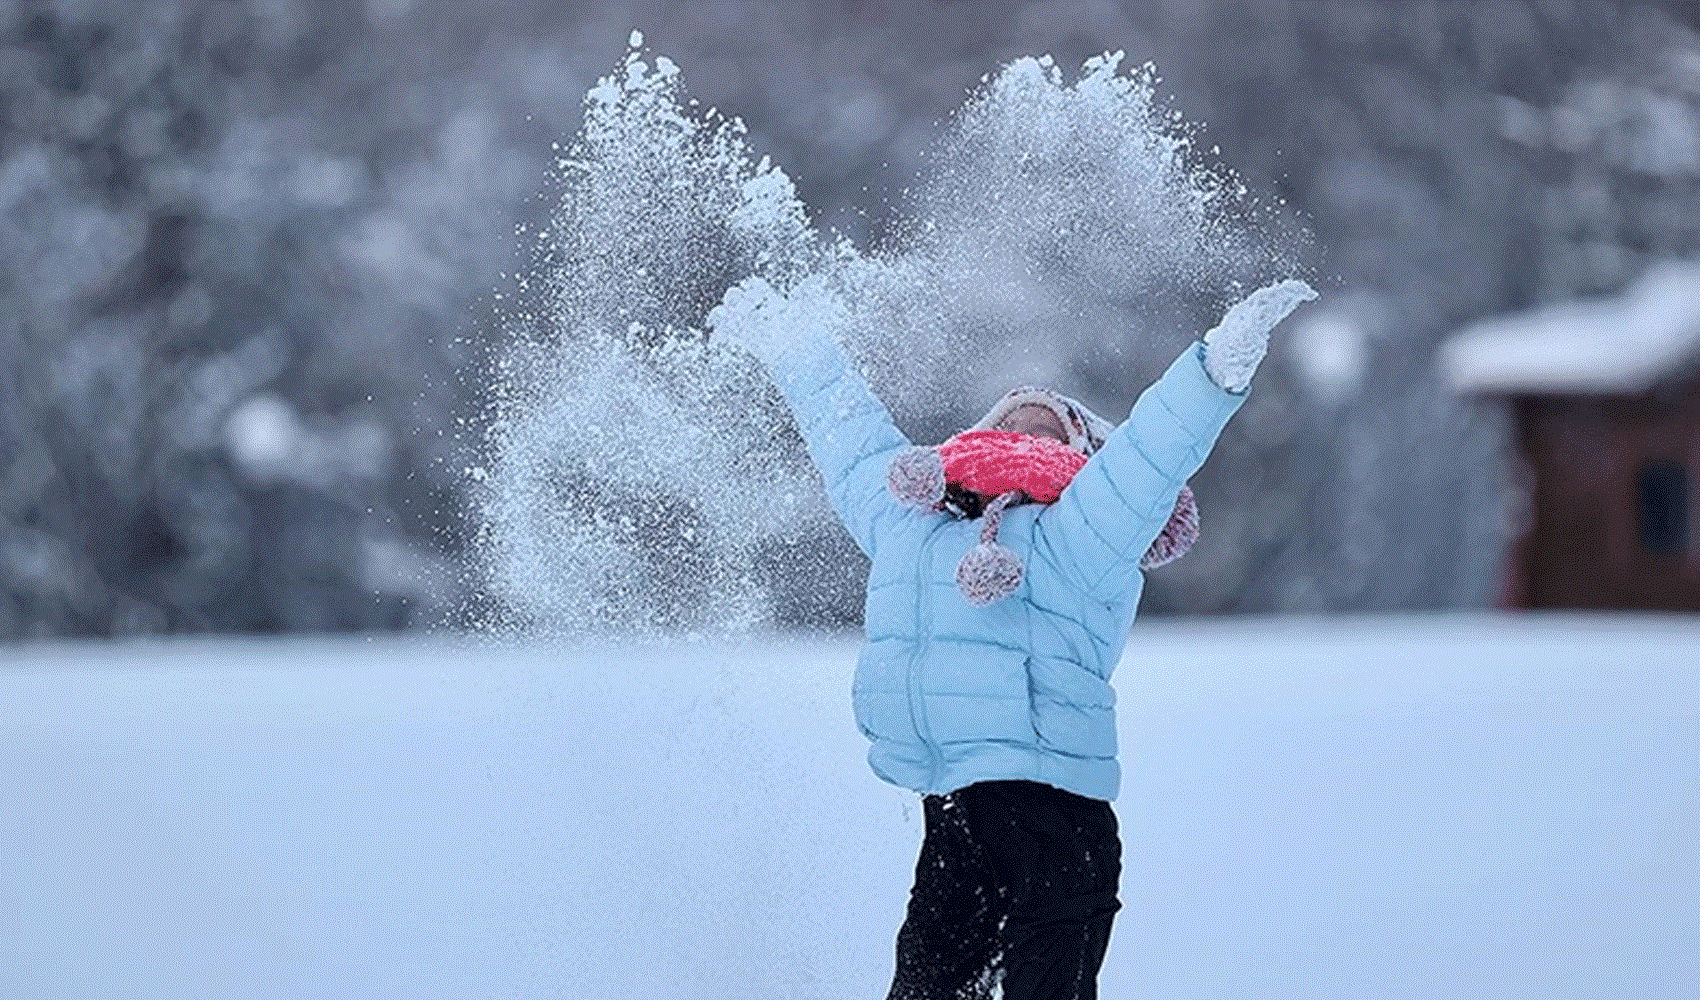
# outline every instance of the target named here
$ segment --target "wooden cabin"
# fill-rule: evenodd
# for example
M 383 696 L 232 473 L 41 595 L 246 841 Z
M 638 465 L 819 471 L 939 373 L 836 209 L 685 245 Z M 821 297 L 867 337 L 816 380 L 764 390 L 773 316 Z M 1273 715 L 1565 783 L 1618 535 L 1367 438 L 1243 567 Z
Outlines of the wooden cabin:
M 1619 297 L 1574 302 L 1482 323 L 1454 335 L 1440 350 L 1440 370 L 1457 390 L 1505 400 L 1514 415 L 1524 468 L 1517 471 L 1526 491 L 1525 533 L 1509 555 L 1506 603 L 1514 608 L 1700 611 L 1700 264 L 1666 264 L 1655 267 Z

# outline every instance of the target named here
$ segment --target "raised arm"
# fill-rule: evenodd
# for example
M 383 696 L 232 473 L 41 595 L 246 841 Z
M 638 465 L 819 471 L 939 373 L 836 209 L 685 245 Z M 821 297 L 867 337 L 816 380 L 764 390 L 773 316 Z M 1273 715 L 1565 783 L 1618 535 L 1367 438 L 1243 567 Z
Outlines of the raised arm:
M 831 505 L 859 547 L 872 558 L 882 520 L 906 511 L 886 489 L 886 470 L 894 455 L 911 445 L 846 356 L 838 340 L 845 319 L 841 302 L 817 279 L 806 280 L 786 296 L 758 276 L 733 287 L 707 317 L 714 340 L 735 346 L 757 357 L 786 401 L 824 484 Z
M 1168 519 L 1181 488 L 1206 460 L 1222 429 L 1244 401 L 1246 388 L 1263 356 L 1270 331 L 1298 305 L 1316 295 L 1303 281 L 1289 281 L 1263 288 L 1235 305 L 1205 339 L 1186 348 L 1163 375 L 1142 393 L 1128 417 L 1064 490 L 1057 502 L 1039 516 L 1035 552 L 1096 599 L 1109 600 L 1126 591 L 1142 557 Z

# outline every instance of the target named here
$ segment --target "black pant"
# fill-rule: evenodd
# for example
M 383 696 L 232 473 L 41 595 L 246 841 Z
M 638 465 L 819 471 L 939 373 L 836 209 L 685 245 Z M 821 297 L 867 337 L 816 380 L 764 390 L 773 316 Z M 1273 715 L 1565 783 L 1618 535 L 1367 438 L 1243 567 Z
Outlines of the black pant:
M 1120 846 L 1116 820 L 1109 803 L 1030 781 L 980 782 L 946 795 L 924 797 L 925 833 L 905 922 L 898 935 L 896 975 L 887 1000 L 971 1000 L 990 997 L 1000 981 L 1004 1000 L 1096 1000 L 1096 980 L 1119 904 Z

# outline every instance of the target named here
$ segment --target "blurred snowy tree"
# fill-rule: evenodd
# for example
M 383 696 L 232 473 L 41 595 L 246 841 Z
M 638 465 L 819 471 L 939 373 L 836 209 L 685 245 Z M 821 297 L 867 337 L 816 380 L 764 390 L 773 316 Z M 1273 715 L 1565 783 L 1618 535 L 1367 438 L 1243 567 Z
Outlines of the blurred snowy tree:
M 1558 298 L 1621 287 L 1651 260 L 1700 252 L 1700 194 L 1694 160 L 1700 147 L 1700 47 L 1693 33 L 1649 5 L 1595 3 L 1266 4 L 1211 4 L 1173 22 L 1173 84 L 1233 164 L 1258 183 L 1273 185 L 1311 221 L 1339 287 L 1333 301 L 1292 327 L 1208 471 L 1204 495 L 1227 498 L 1198 550 L 1155 584 L 1153 600 L 1180 609 L 1342 610 L 1477 606 L 1497 601 L 1520 502 L 1503 411 L 1449 395 L 1433 374 L 1433 350 L 1442 338 L 1475 318 Z
M 1205 475 L 1205 541 L 1147 592 L 1157 609 L 1441 607 L 1492 601 L 1512 504 L 1494 473 L 1507 440 L 1495 413 L 1448 398 L 1431 375 L 1432 346 L 1464 321 L 1566 295 L 1620 287 L 1653 258 L 1696 254 L 1698 44 L 1692 5 L 1572 2 L 1129 3 L 996 0 L 984 3 L 440 3 L 164 2 L 0 3 L 0 636 L 194 630 L 265 631 L 389 627 L 431 620 L 454 600 L 467 491 L 455 430 L 483 418 L 475 358 L 501 333 L 488 302 L 527 243 L 514 225 L 539 221 L 549 144 L 579 128 L 583 93 L 618 58 L 633 27 L 681 66 L 687 92 L 751 123 L 750 145 L 786 169 L 820 225 L 871 246 L 886 232 L 942 123 L 981 76 L 1018 55 L 1049 52 L 1065 67 L 1109 49 L 1156 60 L 1177 103 L 1255 189 L 1278 193 L 1313 226 L 1334 297 L 1280 345 L 1255 398 Z M 1083 342 L 1065 377 L 1118 415 L 1154 369 L 1157 356 L 1119 359 Z M 800 591 L 791 621 L 845 620 L 856 611 Z M 1220 303 L 1195 303 L 1200 327 Z
M 405 45 L 384 49 L 357 9 L 335 4 L 10 4 L 0 16 L 0 92 L 5 104 L 0 183 L 0 635 L 353 629 L 402 625 L 445 597 L 436 535 L 452 524 L 459 501 L 438 460 L 456 394 L 451 339 L 478 294 L 492 285 L 512 219 L 537 176 L 460 87 L 414 86 Z

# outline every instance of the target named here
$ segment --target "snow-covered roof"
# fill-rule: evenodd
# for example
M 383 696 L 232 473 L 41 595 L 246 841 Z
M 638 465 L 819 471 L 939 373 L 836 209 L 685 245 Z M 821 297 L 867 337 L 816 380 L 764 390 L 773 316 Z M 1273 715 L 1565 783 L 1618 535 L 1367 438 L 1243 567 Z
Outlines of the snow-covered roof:
M 1478 393 L 1540 393 L 1633 394 L 1645 391 L 1700 357 L 1700 262 L 1671 262 L 1653 266 L 1619 296 L 1574 301 L 1481 322 L 1455 334 L 1441 346 L 1437 361 L 1442 376 L 1457 390 Z

